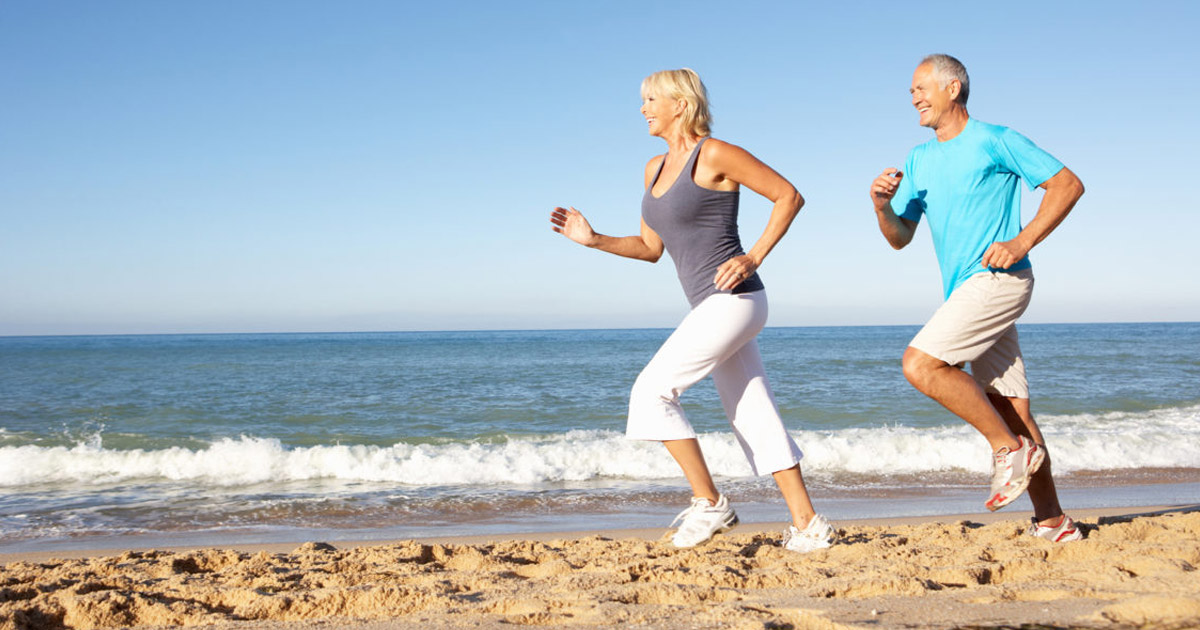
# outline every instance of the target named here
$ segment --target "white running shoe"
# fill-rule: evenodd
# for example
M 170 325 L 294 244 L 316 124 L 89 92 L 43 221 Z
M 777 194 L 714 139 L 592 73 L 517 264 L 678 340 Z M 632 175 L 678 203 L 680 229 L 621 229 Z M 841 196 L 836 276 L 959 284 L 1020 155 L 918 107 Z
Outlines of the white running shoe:
M 794 525 L 789 525 L 788 529 L 784 532 L 783 547 L 788 550 L 803 553 L 828 548 L 832 545 L 835 533 L 830 523 L 821 515 L 817 514 L 812 517 L 804 530 L 800 530 Z
M 1030 535 L 1049 540 L 1053 542 L 1069 542 L 1079 540 L 1083 538 L 1081 531 L 1070 517 L 1064 514 L 1057 526 L 1049 527 L 1039 525 L 1036 517 L 1031 517 L 1031 524 L 1027 532 Z
M 989 511 L 995 511 L 1008 505 L 1027 489 L 1033 474 L 1040 468 L 1045 457 L 1045 450 L 1023 436 L 1018 436 L 1020 447 L 1015 450 L 1004 448 L 994 454 L 991 494 L 985 505 Z
M 715 505 L 707 498 L 693 497 L 690 507 L 682 511 L 675 519 L 670 526 L 682 523 L 672 537 L 674 547 L 685 548 L 693 547 L 710 539 L 714 534 L 728 530 L 738 523 L 738 518 L 725 495 L 721 495 Z

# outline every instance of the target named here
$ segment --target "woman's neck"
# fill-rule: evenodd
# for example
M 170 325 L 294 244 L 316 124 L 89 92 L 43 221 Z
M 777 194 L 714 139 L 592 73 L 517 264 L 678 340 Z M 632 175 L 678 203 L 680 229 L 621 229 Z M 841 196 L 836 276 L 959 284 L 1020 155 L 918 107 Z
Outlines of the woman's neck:
M 699 141 L 700 137 L 677 130 L 673 130 L 673 132 L 662 136 L 668 147 L 668 153 L 671 155 L 685 155 L 690 153 Z

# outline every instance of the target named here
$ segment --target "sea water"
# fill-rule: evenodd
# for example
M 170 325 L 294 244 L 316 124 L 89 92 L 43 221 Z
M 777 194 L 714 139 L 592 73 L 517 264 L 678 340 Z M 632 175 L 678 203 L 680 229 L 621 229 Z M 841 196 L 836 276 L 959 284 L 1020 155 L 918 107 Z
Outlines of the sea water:
M 665 525 L 690 495 L 679 471 L 661 445 L 623 438 L 628 389 L 670 329 L 389 333 L 26 337 L 0 338 L 0 551 L 104 545 L 106 540 L 269 541 L 387 538 Z M 980 510 L 986 490 L 990 453 L 978 433 L 911 388 L 900 373 L 899 359 L 916 326 L 768 328 L 759 336 L 760 346 L 782 415 L 806 456 L 802 466 L 818 509 L 835 519 Z M 1050 447 L 1061 494 L 1068 508 L 1200 502 L 1200 323 L 1021 325 L 1019 330 L 1032 387 L 1033 405 Z M 737 502 L 744 520 L 784 520 L 787 513 L 769 477 L 755 479 L 728 427 L 711 381 L 703 381 L 682 397 L 718 485 Z

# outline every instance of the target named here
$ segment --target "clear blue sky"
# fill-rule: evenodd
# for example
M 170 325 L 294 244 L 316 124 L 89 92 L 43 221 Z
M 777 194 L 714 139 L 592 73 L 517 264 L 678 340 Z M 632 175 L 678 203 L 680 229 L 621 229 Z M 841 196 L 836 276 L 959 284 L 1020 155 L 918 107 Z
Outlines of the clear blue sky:
M 902 253 L 891 250 L 876 230 L 866 191 L 872 178 L 929 137 L 908 101 L 911 72 L 924 53 L 947 52 L 963 59 L 972 77 L 970 114 L 1023 132 L 1078 173 L 1089 191 L 1061 228 L 1032 253 L 1039 284 L 1026 322 L 1200 320 L 1200 284 L 1194 271 L 1195 149 L 1200 143 L 1197 114 L 1200 2 L 1007 2 L 983 9 L 961 2 L 738 3 L 719 2 L 69 1 L 3 0 L 0 17 L 0 334 L 304 331 L 673 326 L 687 309 L 669 260 L 652 266 L 581 248 L 549 230 L 548 213 L 554 205 L 576 205 L 601 232 L 622 235 L 637 231 L 644 163 L 665 146 L 646 134 L 638 93 L 641 78 L 658 69 L 692 66 L 708 84 L 715 118 L 714 136 L 743 146 L 791 180 L 808 200 L 803 212 L 763 268 L 775 325 L 920 324 L 940 301 L 940 280 L 926 227 Z M 764 228 L 770 205 L 746 191 L 741 216 L 743 241 L 752 243 Z M 1023 190 L 1026 222 L 1041 195 Z

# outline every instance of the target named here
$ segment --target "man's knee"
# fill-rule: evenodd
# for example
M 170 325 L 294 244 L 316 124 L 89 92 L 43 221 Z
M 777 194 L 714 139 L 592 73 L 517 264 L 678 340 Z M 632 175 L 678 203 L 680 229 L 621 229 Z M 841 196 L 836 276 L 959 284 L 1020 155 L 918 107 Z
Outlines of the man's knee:
M 907 380 L 916 388 L 924 390 L 928 383 L 930 377 L 934 370 L 947 366 L 946 363 L 927 354 L 909 345 L 906 349 L 902 359 L 903 372 Z

